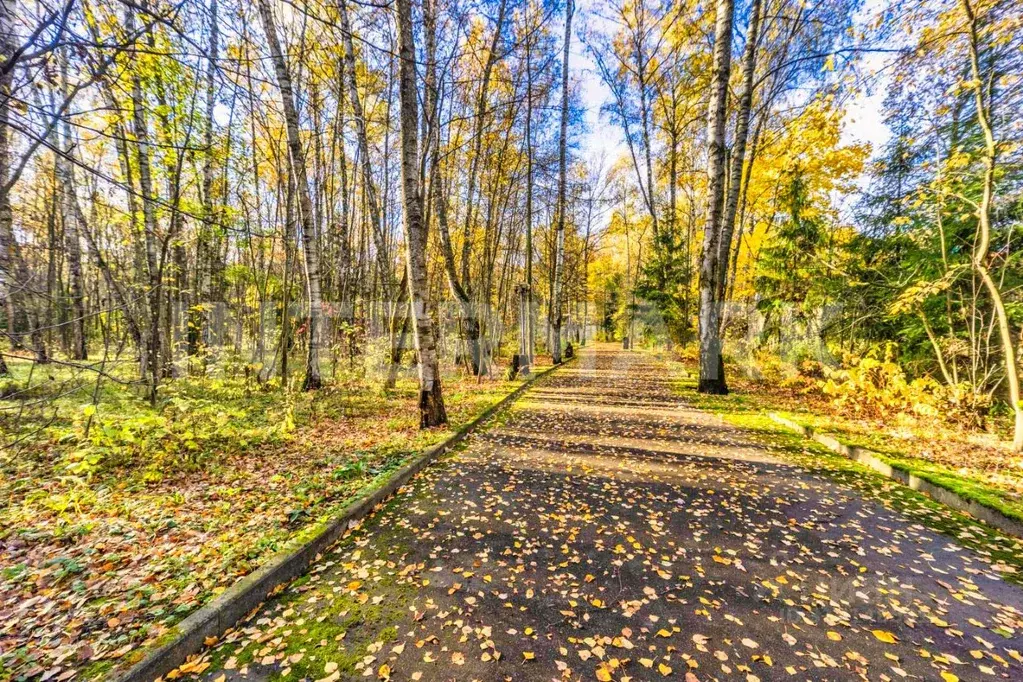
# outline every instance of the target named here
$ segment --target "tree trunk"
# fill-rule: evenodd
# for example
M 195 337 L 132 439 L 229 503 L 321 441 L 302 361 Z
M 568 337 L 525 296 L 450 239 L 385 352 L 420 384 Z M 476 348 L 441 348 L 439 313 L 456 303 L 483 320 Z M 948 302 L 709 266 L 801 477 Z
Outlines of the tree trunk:
M 699 392 L 721 394 L 728 393 L 724 372 L 719 325 L 720 301 L 718 296 L 719 242 L 721 238 L 725 171 L 725 131 L 728 84 L 730 69 L 732 23 L 734 7 L 732 0 L 717 0 L 711 91 L 708 119 L 708 178 L 707 207 L 700 278 L 700 311 L 699 315 L 700 365 Z
M 6 68 L 0 75 L 0 290 L 5 296 L 7 317 L 7 334 L 13 347 L 21 346 L 17 324 L 20 320 L 30 331 L 37 361 L 46 362 L 48 358 L 42 332 L 39 328 L 38 313 L 30 303 L 32 285 L 31 274 L 15 237 L 13 226 L 13 214 L 10 199 L 11 183 L 11 129 L 8 124 L 12 94 L 13 68 Z M 14 14 L 16 5 L 8 0 L 0 0 L 0 56 L 7 66 L 15 56 L 14 31 Z M 0 367 L 0 375 L 8 372 L 4 362 Z
M 412 307 L 414 337 L 419 359 L 420 397 L 419 401 L 420 425 L 424 428 L 447 423 L 439 371 L 439 356 L 433 324 L 430 314 L 430 294 L 427 276 L 426 255 L 428 243 L 427 227 L 424 220 L 419 170 L 418 127 L 419 123 L 414 42 L 411 0 L 395 0 L 399 58 L 399 89 L 401 132 L 401 168 L 409 294 Z
M 370 151 L 365 117 L 356 77 L 356 69 L 351 26 L 346 0 L 339 0 L 338 5 L 339 15 L 341 20 L 344 45 L 344 73 L 342 77 L 348 88 L 356 131 L 358 146 L 358 152 L 363 178 L 363 188 L 369 211 L 373 241 L 377 252 L 376 256 L 381 278 L 387 278 L 390 274 L 390 264 L 386 261 L 387 247 L 384 237 L 383 222 L 370 162 Z M 389 286 L 385 286 L 385 293 L 388 293 Z
M 142 68 L 136 63 L 132 67 L 131 91 L 133 126 L 139 173 L 139 185 L 142 196 L 143 226 L 148 282 L 147 302 L 149 314 L 145 353 L 140 355 L 145 359 L 140 372 L 144 380 L 149 379 L 149 399 L 155 403 L 160 377 L 160 304 L 162 293 L 162 277 L 157 248 L 157 230 L 156 203 L 154 199 L 150 153 L 149 131 L 139 72 Z M 126 10 L 126 28 L 129 34 L 135 34 L 135 9 L 129 6 Z
M 1023 451 L 1023 406 L 1020 401 L 1020 387 L 1013 335 L 1001 292 L 987 266 L 991 237 L 991 216 L 994 200 L 997 147 L 991 123 L 989 107 L 991 103 L 985 101 L 984 90 L 986 79 L 982 77 L 979 56 L 980 50 L 976 14 L 969 0 L 959 0 L 967 22 L 971 75 L 971 88 L 974 93 L 977 119 L 983 133 L 984 145 L 984 172 L 982 180 L 982 197 L 978 209 L 979 229 L 972 260 L 973 266 L 991 297 L 996 316 L 1000 339 L 1003 350 L 1007 383 L 1010 396 L 1010 402 L 1015 414 L 1012 448 L 1014 452 Z
M 468 288 L 472 222 L 474 215 L 474 205 L 479 169 L 487 110 L 486 104 L 493 68 L 497 60 L 497 48 L 504 21 L 507 4 L 507 0 L 501 0 L 494 34 L 490 44 L 486 62 L 483 67 L 480 89 L 476 99 L 473 136 L 473 150 L 468 171 L 468 186 L 466 192 L 466 207 L 463 225 L 463 238 L 461 256 L 461 278 L 464 286 Z
M 61 182 L 62 209 L 65 243 L 67 250 L 69 277 L 69 290 L 71 301 L 71 338 L 70 357 L 74 360 L 84 360 L 88 356 L 85 329 L 84 293 L 81 248 L 78 216 L 74 209 L 75 197 L 75 189 L 72 164 L 70 160 L 73 152 L 70 120 L 66 117 L 63 122 L 63 138 L 60 151 L 55 154 L 55 163 Z M 65 53 L 61 58 L 61 80 L 62 94 L 64 98 L 69 97 L 67 79 L 67 58 Z
M 319 364 L 319 350 L 321 339 L 322 314 L 318 244 L 314 225 L 312 203 L 309 190 L 304 153 L 299 128 L 299 121 L 290 76 L 281 50 L 268 0 L 258 0 L 259 10 L 270 50 L 281 95 L 286 124 L 289 150 L 295 177 L 295 183 L 299 202 L 309 310 L 308 327 L 308 348 L 306 372 L 303 386 L 306 390 L 319 388 L 322 383 Z
M 654 181 L 654 175 L 650 126 L 651 120 L 650 110 L 648 102 L 649 80 L 647 56 L 644 48 L 646 28 L 645 23 L 647 17 L 643 3 L 637 3 L 636 19 L 638 23 L 635 29 L 634 47 L 636 56 L 636 75 L 639 93 L 641 132 L 643 140 L 647 190 L 644 197 L 650 214 L 655 242 L 659 237 L 659 224 Z M 664 274 L 662 269 L 662 279 Z M 662 281 L 662 285 L 667 283 Z
M 452 294 L 458 302 L 461 337 L 469 348 L 468 363 L 471 373 L 478 377 L 483 369 L 480 344 L 480 323 L 473 304 L 467 281 L 459 278 L 451 239 L 447 199 L 443 186 L 440 165 L 440 143 L 441 135 L 439 117 L 439 86 L 436 73 L 436 4 L 428 1 L 424 3 L 424 34 L 426 45 L 426 86 L 425 101 L 426 115 L 430 121 L 428 132 L 431 137 L 426 143 L 430 151 L 430 192 L 436 213 L 445 273 Z M 470 192 L 474 183 L 470 177 Z
M 525 245 L 526 295 L 526 313 L 525 322 L 528 326 L 526 334 L 526 347 L 529 366 L 534 364 L 535 330 L 533 272 L 533 189 L 534 165 L 532 141 L 531 119 L 533 114 L 531 50 L 532 44 L 532 24 L 526 40 L 526 71 L 527 85 L 525 131 L 527 171 L 525 215 L 526 226 Z
M 730 167 L 727 195 L 725 201 L 717 257 L 718 269 L 717 298 L 723 301 L 725 295 L 731 247 L 740 193 L 742 187 L 744 166 L 753 96 L 757 46 L 762 6 L 762 0 L 753 0 L 743 57 L 742 68 L 743 88 L 736 115 L 736 128 Z
M 214 273 L 219 270 L 214 262 L 219 258 L 218 235 L 218 219 L 214 197 L 214 146 L 216 64 L 219 45 L 218 0 L 211 0 L 208 55 L 209 62 L 205 86 L 205 127 L 203 144 L 202 193 L 202 222 L 197 236 L 191 307 L 188 313 L 190 321 L 187 333 L 187 347 L 189 355 L 195 355 L 200 348 L 209 342 L 209 306 L 220 304 L 222 289 L 215 281 Z
M 410 311 L 406 310 L 402 316 L 401 314 L 400 332 L 393 335 L 394 341 L 391 346 L 389 357 L 389 363 L 388 372 L 384 384 L 384 390 L 389 391 L 394 389 L 400 368 L 404 351 L 406 346 L 411 324 L 411 318 Z M 407 279 L 402 284 L 407 284 Z M 396 312 L 395 318 L 399 317 Z
M 556 364 L 562 363 L 561 340 L 561 330 L 562 320 L 561 305 L 565 235 L 567 164 L 568 91 L 569 79 L 569 58 L 571 39 L 571 24 L 574 7 L 574 0 L 568 0 L 566 7 L 565 29 L 563 49 L 563 68 L 561 88 L 562 92 L 559 149 L 559 174 L 557 220 L 557 231 L 552 262 L 553 273 L 550 311 L 549 309 L 552 331 L 552 361 Z

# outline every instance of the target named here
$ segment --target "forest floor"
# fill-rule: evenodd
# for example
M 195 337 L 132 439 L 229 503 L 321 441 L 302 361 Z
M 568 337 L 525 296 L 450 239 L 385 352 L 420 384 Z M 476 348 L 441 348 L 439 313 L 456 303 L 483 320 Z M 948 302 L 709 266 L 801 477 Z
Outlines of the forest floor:
M 361 677 L 389 680 L 515 680 L 790 679 L 1023 679 L 1023 589 L 1018 584 L 1023 545 L 768 423 L 737 428 L 723 416 L 692 407 L 695 397 L 657 356 L 599 346 L 540 382 L 463 447 L 428 469 L 321 558 L 311 570 L 167 679 L 331 681 Z
M 7 394 L 0 404 L 0 428 L 16 445 L 0 452 L 0 617 L 0 681 L 31 679 L 106 679 L 109 670 L 138 658 L 173 625 L 279 551 L 334 515 L 362 492 L 429 446 L 443 440 L 522 383 L 497 377 L 478 380 L 460 373 L 446 377 L 445 398 L 451 425 L 446 429 L 418 430 L 416 380 L 406 376 L 391 393 L 381 392 L 379 381 L 342 375 L 315 395 L 240 379 L 186 378 L 168 382 L 156 407 L 113 380 L 101 386 L 93 413 L 91 383 L 76 393 L 65 389 L 77 380 L 59 366 L 47 366 L 28 381 L 29 363 L 13 362 L 14 384 L 30 387 L 31 396 Z M 38 398 L 47 398 L 44 413 L 30 407 Z M 92 414 L 89 436 L 83 429 Z

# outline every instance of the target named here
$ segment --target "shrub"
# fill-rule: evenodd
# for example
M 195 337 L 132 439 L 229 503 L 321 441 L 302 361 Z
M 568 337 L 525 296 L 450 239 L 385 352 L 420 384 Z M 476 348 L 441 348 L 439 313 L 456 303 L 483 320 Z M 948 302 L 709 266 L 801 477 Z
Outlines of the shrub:
M 889 343 L 881 352 L 875 350 L 863 356 L 845 355 L 841 369 L 821 368 L 825 378 L 818 383 L 824 394 L 830 396 L 835 408 L 849 410 L 867 417 L 878 418 L 900 415 L 914 419 L 925 418 L 933 419 L 937 418 L 972 426 L 980 425 L 989 406 L 988 398 L 975 393 L 969 385 L 947 386 L 928 376 L 909 379 L 901 365 L 895 359 L 895 347 Z
M 274 397 L 274 409 L 261 410 L 259 402 L 243 399 L 249 392 L 242 380 L 208 382 L 193 386 L 184 381 L 166 386 L 167 399 L 157 410 L 141 406 L 119 412 L 100 413 L 91 405 L 85 406 L 76 417 L 71 431 L 62 435 L 62 440 L 75 442 L 77 446 L 65 455 L 65 467 L 70 474 L 87 478 L 102 470 L 123 467 L 144 469 L 143 480 L 155 483 L 164 473 L 201 468 L 209 457 L 217 453 L 241 451 L 252 445 L 287 438 L 295 428 L 293 395 L 286 390 Z M 207 398 L 194 395 L 204 388 Z

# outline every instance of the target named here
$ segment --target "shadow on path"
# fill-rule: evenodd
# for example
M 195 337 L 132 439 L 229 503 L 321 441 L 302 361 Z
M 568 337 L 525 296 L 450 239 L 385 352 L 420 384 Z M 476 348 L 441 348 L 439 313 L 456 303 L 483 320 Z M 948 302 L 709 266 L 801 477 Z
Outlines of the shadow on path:
M 467 448 L 427 471 L 318 563 L 308 578 L 298 581 L 208 652 L 204 680 L 231 679 L 560 680 L 746 680 L 1023 679 L 1023 591 L 999 579 L 985 559 L 813 472 L 789 464 L 747 435 L 681 403 L 664 366 L 648 355 L 597 347 L 531 390 L 502 423 L 472 437 Z

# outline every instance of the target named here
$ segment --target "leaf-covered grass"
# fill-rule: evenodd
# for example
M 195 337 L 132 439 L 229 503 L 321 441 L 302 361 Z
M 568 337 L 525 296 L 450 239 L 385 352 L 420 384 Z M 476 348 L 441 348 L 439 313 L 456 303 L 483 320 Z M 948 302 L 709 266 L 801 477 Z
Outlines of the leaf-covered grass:
M 883 477 L 860 463 L 837 454 L 817 443 L 792 432 L 769 417 L 772 408 L 770 399 L 761 402 L 758 394 L 734 392 L 726 396 L 701 394 L 696 391 L 696 379 L 681 363 L 668 359 L 677 377 L 679 394 L 691 405 L 718 415 L 727 422 L 744 430 L 770 446 L 774 454 L 779 454 L 801 466 L 828 474 L 833 479 L 854 489 L 866 498 L 897 510 L 928 528 L 955 538 L 958 542 L 988 559 L 996 570 L 1012 581 L 1023 585 L 1023 541 L 977 521 L 895 481 Z M 952 472 L 927 479 L 979 500 L 985 495 L 995 497 L 999 492 L 979 480 Z
M 7 628 L 0 635 L 0 681 L 15 680 L 58 669 L 54 676 L 77 668 L 80 678 L 102 679 L 112 667 L 136 660 L 172 626 L 288 544 L 298 541 L 422 450 L 444 439 L 522 383 L 494 377 L 481 380 L 453 372 L 443 380 L 450 427 L 423 431 L 418 428 L 417 385 L 412 377 L 401 378 L 394 392 L 383 392 L 378 381 L 346 375 L 314 394 L 275 384 L 261 385 L 244 377 L 177 378 L 163 386 L 157 405 L 150 405 L 133 387 L 102 381 L 93 405 L 94 382 L 56 366 L 31 370 L 26 363 L 14 363 L 14 376 L 0 405 L 0 424 L 7 447 L 0 454 L 0 608 Z M 81 380 L 81 390 L 67 390 Z
M 365 642 L 374 642 L 379 646 L 387 645 L 399 635 L 396 627 L 403 614 L 403 608 L 414 589 L 410 581 L 392 571 L 371 582 L 355 580 L 338 585 L 331 581 L 325 584 L 323 577 L 334 562 L 329 560 L 315 566 L 310 572 L 292 582 L 268 607 L 274 611 L 275 624 L 285 625 L 288 637 L 267 642 L 254 635 L 248 624 L 229 630 L 213 651 L 209 660 L 197 659 L 197 667 L 207 667 L 244 670 L 248 666 L 258 666 L 266 659 L 286 658 L 290 676 L 299 679 L 318 679 L 322 677 L 326 657 L 337 665 L 337 669 L 346 679 L 357 676 L 362 668 L 359 664 L 368 654 Z M 328 556 L 344 558 L 352 568 L 360 554 L 359 545 L 347 534 Z M 391 528 L 377 528 L 381 543 L 398 555 L 407 551 Z M 394 499 L 384 505 L 384 509 L 394 509 Z M 181 671 L 188 672 L 187 664 Z

